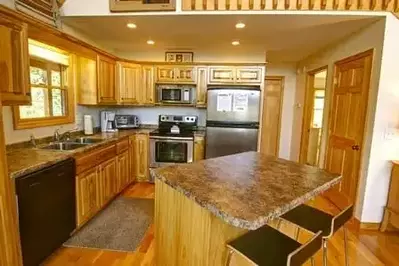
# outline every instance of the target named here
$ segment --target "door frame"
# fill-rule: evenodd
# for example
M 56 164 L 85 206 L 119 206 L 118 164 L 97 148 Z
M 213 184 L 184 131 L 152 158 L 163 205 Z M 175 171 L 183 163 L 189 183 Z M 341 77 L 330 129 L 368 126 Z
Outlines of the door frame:
M 310 125 L 312 117 L 312 112 L 314 105 L 314 96 L 313 98 L 314 92 L 314 82 L 315 74 L 324 70 L 326 70 L 326 86 L 325 91 L 326 89 L 325 97 L 327 94 L 327 83 L 329 75 L 328 64 L 323 66 L 312 70 L 306 73 L 305 97 L 304 110 L 302 120 L 302 131 L 301 136 L 300 147 L 299 162 L 303 164 L 305 163 L 307 155 L 307 151 L 309 140 L 309 131 L 305 129 Z M 323 125 L 325 120 L 325 107 L 323 113 Z M 321 132 L 322 137 L 325 130 L 322 125 Z M 330 113 L 328 113 L 327 120 L 330 114 Z

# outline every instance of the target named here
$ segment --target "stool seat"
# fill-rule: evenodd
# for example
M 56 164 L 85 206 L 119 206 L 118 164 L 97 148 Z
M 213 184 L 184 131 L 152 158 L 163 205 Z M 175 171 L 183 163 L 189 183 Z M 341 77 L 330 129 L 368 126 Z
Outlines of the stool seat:
M 315 232 L 322 231 L 322 236 L 327 237 L 332 234 L 332 226 L 331 226 L 334 216 L 331 215 L 315 208 L 311 207 L 307 205 L 299 205 L 299 206 L 290 211 L 280 217 L 295 224 L 305 229 L 315 233 Z
M 296 263 L 289 263 L 290 259 L 294 261 L 301 260 L 306 261 L 312 257 L 321 247 L 321 232 L 316 236 L 317 238 L 313 239 L 306 249 L 301 249 L 302 245 L 279 231 L 267 225 L 265 225 L 258 229 L 247 233 L 236 239 L 228 243 L 227 246 L 234 251 L 241 254 L 260 266 L 276 266 L 301 265 Z M 299 251 L 295 255 L 297 258 L 292 259 L 294 251 Z M 299 254 L 301 250 L 303 254 Z

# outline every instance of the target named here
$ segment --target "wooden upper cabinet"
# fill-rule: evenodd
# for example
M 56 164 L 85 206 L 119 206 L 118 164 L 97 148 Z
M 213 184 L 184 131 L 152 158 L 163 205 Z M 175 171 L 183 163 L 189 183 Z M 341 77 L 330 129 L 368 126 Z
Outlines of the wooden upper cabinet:
M 235 68 L 233 67 L 209 67 L 209 83 L 211 84 L 230 83 L 234 83 L 235 81 Z
M 195 74 L 195 68 L 190 66 L 158 66 L 157 69 L 157 78 L 156 82 L 159 83 L 175 83 L 194 84 L 196 79 Z
M 142 85 L 140 91 L 141 94 L 140 99 L 141 99 L 140 103 L 146 105 L 154 105 L 155 103 L 155 86 L 154 77 L 155 67 L 153 66 L 142 66 Z
M 115 83 L 115 73 L 116 63 L 113 59 L 99 55 L 97 57 L 97 75 L 98 97 L 98 103 L 103 104 L 116 104 L 118 99 L 117 94 Z
M 262 68 L 258 67 L 246 67 L 240 68 L 242 67 L 237 67 L 236 70 L 236 82 L 239 83 L 261 83 L 264 77 L 263 78 L 263 73 Z
M 99 178 L 98 175 L 98 169 L 99 168 L 95 167 L 91 169 L 78 175 L 76 180 L 77 184 L 76 183 L 77 192 L 76 190 L 77 196 L 77 203 L 76 201 L 77 209 L 77 222 L 78 226 L 82 225 L 94 215 L 100 207 L 100 203 L 99 199 L 97 195 Z
M 208 72 L 208 68 L 206 67 L 198 67 L 197 70 L 197 99 L 196 103 L 197 107 L 206 107 L 207 103 L 207 84 Z
M 118 92 L 119 98 L 119 103 L 124 104 L 140 104 L 140 95 L 139 91 L 141 90 L 141 66 L 137 64 L 134 64 L 122 62 L 118 62 L 117 65 L 117 71 L 116 69 L 117 77 L 116 88 Z
M 175 68 L 172 66 L 158 66 L 157 69 L 157 82 L 161 82 L 159 83 L 166 82 L 164 83 L 170 82 L 174 82 L 175 80 Z
M 178 67 L 176 68 L 175 69 L 175 81 L 179 83 L 195 83 L 196 78 L 195 75 L 195 68 L 191 67 Z
M 31 100 L 29 74 L 29 54 L 28 47 L 27 24 L 9 19 L 5 16 L 1 15 L 0 18 L 0 86 L 1 100 L 4 105 L 23 105 L 30 104 Z
M 97 65 L 96 60 L 83 57 L 79 56 L 77 59 L 77 67 L 76 69 L 77 73 L 76 78 L 77 76 L 77 88 L 78 96 L 77 98 L 78 104 L 87 105 L 97 105 Z

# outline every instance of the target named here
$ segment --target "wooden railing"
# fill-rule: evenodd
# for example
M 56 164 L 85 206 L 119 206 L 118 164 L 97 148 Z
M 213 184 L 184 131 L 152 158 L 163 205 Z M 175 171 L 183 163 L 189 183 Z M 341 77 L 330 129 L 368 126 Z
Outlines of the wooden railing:
M 252 10 L 256 11 L 265 10 L 324 10 L 328 11 L 341 10 L 339 11 L 347 10 L 358 11 L 356 10 L 371 11 L 388 11 L 396 13 L 399 13 L 399 0 L 182 0 L 182 11 L 188 11 L 193 10 L 197 11 L 208 10 L 230 10 L 234 11 L 241 10 Z

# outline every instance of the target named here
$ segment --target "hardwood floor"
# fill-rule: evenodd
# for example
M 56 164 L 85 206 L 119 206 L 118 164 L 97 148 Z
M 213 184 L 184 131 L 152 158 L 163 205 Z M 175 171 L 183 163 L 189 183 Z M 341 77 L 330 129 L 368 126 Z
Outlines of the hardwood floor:
M 48 258 L 44 265 L 48 266 L 87 265 L 112 266 L 124 266 L 128 265 L 139 266 L 154 266 L 154 231 L 152 225 L 148 230 L 144 238 L 135 252 L 117 252 L 113 251 L 83 248 L 77 248 L 63 247 L 56 251 L 52 256 Z M 348 230 L 349 252 L 349 265 L 354 266 L 381 265 L 399 265 L 399 234 L 393 233 L 381 233 L 376 231 L 354 230 Z M 329 265 L 344 265 L 343 231 L 339 230 L 329 243 L 328 248 L 328 257 Z M 154 198 L 154 185 L 146 183 L 137 183 L 126 189 L 123 193 L 124 196 L 138 198 Z M 326 199 L 322 197 L 318 197 L 311 204 L 331 213 L 335 213 L 339 210 Z M 290 235 L 294 235 L 296 228 L 290 224 L 282 223 L 281 230 Z M 315 257 L 316 265 L 322 265 L 322 255 L 320 251 Z M 305 241 L 309 235 L 305 232 L 301 231 L 299 241 Z

